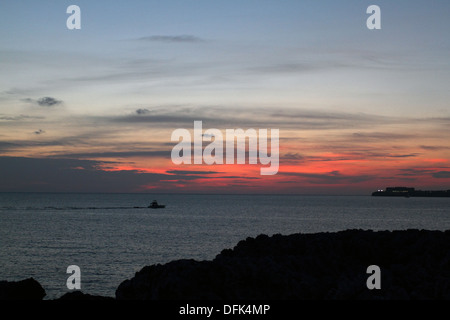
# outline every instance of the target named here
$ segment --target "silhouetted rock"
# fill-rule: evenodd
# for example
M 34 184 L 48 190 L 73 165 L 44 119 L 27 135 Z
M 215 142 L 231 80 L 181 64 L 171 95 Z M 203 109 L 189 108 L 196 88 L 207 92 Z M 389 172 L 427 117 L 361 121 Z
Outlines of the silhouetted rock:
M 56 300 L 81 300 L 100 301 L 104 301 L 115 300 L 115 299 L 111 297 L 97 296 L 83 293 L 82 291 L 72 291 L 74 292 L 69 292 L 65 294 Z
M 144 267 L 132 279 L 123 281 L 116 291 L 116 299 L 149 300 L 179 300 L 210 299 L 245 300 L 327 299 L 450 299 L 450 232 L 415 230 L 378 232 L 357 230 L 348 230 L 335 233 L 297 234 L 287 236 L 277 235 L 269 237 L 264 235 L 240 241 L 234 249 L 224 249 L 213 261 L 178 260 L 167 263 Z M 0 300 L 42 300 L 46 292 L 36 280 L 31 278 L 16 282 L 0 281 Z M 369 265 L 378 265 L 381 269 L 381 290 L 369 290 L 365 284 L 369 275 L 366 271 Z M 115 300 L 111 297 L 95 296 L 78 291 L 65 294 L 57 300 Z
M 450 232 L 416 230 L 398 231 L 376 231 L 348 230 L 335 233 L 297 234 L 287 236 L 275 235 L 271 237 L 264 235 L 240 241 L 233 250 L 225 249 L 212 261 L 177 260 L 163 265 L 147 266 L 135 274 L 134 278 L 122 282 L 116 291 L 116 299 L 156 300 L 163 299 L 344 299 L 450 299 Z M 370 265 L 378 265 L 381 269 L 381 290 L 369 290 L 366 285 L 367 278 L 371 275 L 365 272 Z
M 46 295 L 45 291 L 39 283 L 39 282 L 32 278 L 27 279 L 15 282 L 4 281 L 0 281 L 0 300 L 42 300 Z

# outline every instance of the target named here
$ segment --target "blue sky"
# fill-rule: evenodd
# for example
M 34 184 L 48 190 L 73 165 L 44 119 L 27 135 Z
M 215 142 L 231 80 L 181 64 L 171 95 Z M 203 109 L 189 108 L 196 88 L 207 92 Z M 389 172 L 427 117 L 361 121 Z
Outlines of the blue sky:
M 422 154 L 414 148 L 437 152 L 432 159 L 448 159 L 446 132 L 449 117 L 450 79 L 449 1 L 328 1 L 223 0 L 145 1 L 21 1 L 3 0 L 0 5 L 0 156 L 52 157 L 67 154 L 86 154 L 90 149 L 98 153 L 149 151 L 157 153 L 167 149 L 170 132 L 179 127 L 192 127 L 192 120 L 208 119 L 206 126 L 278 127 L 284 131 L 286 141 L 298 138 L 297 143 L 286 146 L 285 152 L 291 156 L 299 152 L 327 154 L 342 151 L 381 155 L 382 145 L 361 146 L 347 137 L 369 137 L 376 140 L 389 135 L 410 140 L 413 131 L 423 140 L 413 145 L 400 140 L 387 147 L 393 155 L 407 144 L 410 152 L 401 152 L 402 157 Z M 373 3 L 381 7 L 382 30 L 366 29 L 367 7 Z M 73 3 L 81 8 L 81 30 L 68 30 L 66 8 Z M 157 164 L 156 159 L 147 159 L 147 168 Z M 91 157 L 97 162 L 106 158 Z
M 120 108 L 127 102 L 146 105 L 149 97 L 157 104 L 238 104 L 259 105 L 262 91 L 267 104 L 282 106 L 297 106 L 302 103 L 313 108 L 335 109 L 367 112 L 375 108 L 386 115 L 394 112 L 387 101 L 395 101 L 402 113 L 407 109 L 414 114 L 423 115 L 422 104 L 434 95 L 435 102 L 426 110 L 441 113 L 449 95 L 444 93 L 449 79 L 447 58 L 450 45 L 448 32 L 449 3 L 445 1 L 377 1 L 382 10 L 382 30 L 370 31 L 365 27 L 366 7 L 375 2 L 363 1 L 184 1 L 38 1 L 2 1 L 0 13 L 3 65 L 6 71 L 0 79 L 4 91 L 30 90 L 37 95 L 61 95 L 61 99 L 73 101 L 72 109 L 91 111 L 93 106 L 80 96 L 92 96 L 94 88 L 100 101 L 93 109 Z M 82 31 L 70 31 L 65 28 L 66 9 L 69 4 L 78 4 L 82 11 Z M 175 41 L 186 35 L 191 41 Z M 118 86 L 122 86 L 120 99 L 117 95 Z M 370 104 L 360 102 L 375 97 Z

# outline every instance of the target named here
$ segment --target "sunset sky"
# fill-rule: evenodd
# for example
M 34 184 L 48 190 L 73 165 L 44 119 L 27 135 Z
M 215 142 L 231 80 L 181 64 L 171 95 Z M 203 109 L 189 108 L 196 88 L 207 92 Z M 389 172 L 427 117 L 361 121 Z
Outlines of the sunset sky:
M 450 2 L 446 0 L 416 1 L 255 0 L 103 1 L 24 1 L 2 0 L 0 4 L 0 191 L 99 192 L 254 193 L 323 194 L 365 194 L 389 186 L 409 186 L 421 189 L 450 189 Z M 171 141 L 171 133 L 178 128 L 193 130 L 195 120 L 202 121 L 204 129 L 280 129 L 279 172 L 272 176 L 260 176 L 261 165 L 174 165 L 169 157 L 176 142 Z M 66 8 L 73 3 L 81 8 L 81 30 L 68 30 Z M 381 8 L 381 30 L 368 30 L 366 8 L 373 4 Z

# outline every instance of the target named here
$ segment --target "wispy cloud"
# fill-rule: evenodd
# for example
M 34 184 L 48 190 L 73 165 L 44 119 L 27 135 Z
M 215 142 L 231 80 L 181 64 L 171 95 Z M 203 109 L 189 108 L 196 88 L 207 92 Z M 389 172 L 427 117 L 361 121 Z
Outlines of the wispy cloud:
M 129 114 L 105 116 L 96 118 L 100 121 L 121 124 L 148 125 L 171 128 L 178 126 L 190 129 L 193 125 L 193 121 L 203 121 L 204 128 L 268 128 L 289 129 L 301 131 L 306 130 L 345 130 L 340 134 L 341 138 L 353 144 L 355 141 L 368 142 L 366 141 L 376 142 L 400 140 L 411 140 L 420 137 L 437 135 L 435 130 L 421 131 L 417 133 L 401 129 L 418 124 L 427 125 L 432 128 L 445 122 L 447 118 L 414 118 L 385 116 L 367 113 L 357 113 L 296 108 L 282 108 L 276 109 L 269 107 L 254 107 L 248 106 L 244 107 L 225 105 L 203 106 L 181 105 L 163 105 L 165 106 L 140 108 Z
M 421 145 L 420 148 L 425 150 L 432 151 L 433 151 L 450 150 L 450 147 L 448 146 L 433 146 Z
M 40 116 L 36 116 L 24 115 L 20 114 L 22 115 L 0 115 L 0 120 L 9 121 L 16 121 L 33 120 L 44 119 L 44 117 Z
M 434 178 L 443 179 L 449 179 L 450 177 L 450 171 L 441 171 L 437 172 L 432 174 L 432 175 Z
M 147 109 L 140 109 L 142 108 L 136 110 L 136 114 L 141 115 L 149 114 L 151 112 Z
M 298 153 L 294 153 L 290 152 L 283 155 L 282 154 L 282 159 L 285 160 L 304 160 L 305 158 L 306 157 Z
M 138 40 L 143 41 L 157 42 L 174 43 L 191 43 L 204 42 L 205 40 L 201 38 L 191 35 L 151 35 L 153 36 L 149 36 L 138 38 Z
M 281 172 L 278 174 L 290 177 L 296 177 L 305 178 L 309 183 L 314 184 L 331 184 L 352 183 L 356 183 L 368 181 L 376 178 L 375 176 L 371 175 L 364 174 L 360 175 L 346 175 L 337 170 L 325 173 L 315 173 L 293 172 Z
M 391 141 L 401 139 L 411 139 L 417 136 L 413 134 L 402 134 L 390 132 L 357 132 L 352 134 L 352 138 L 357 139 L 362 139 L 366 141 L 369 140 L 386 140 Z
M 247 68 L 246 70 L 251 73 L 264 74 L 294 74 L 312 72 L 323 70 L 331 70 L 333 69 L 349 67 L 350 66 L 343 63 L 337 62 L 322 62 L 318 63 L 306 62 L 293 62 L 289 63 L 279 63 L 270 65 L 256 66 Z
M 52 158 L 76 158 L 80 159 L 91 158 L 124 158 L 137 157 L 141 157 L 152 158 L 150 157 L 166 158 L 170 159 L 171 154 L 170 150 L 164 151 L 166 150 L 156 150 L 154 151 L 129 151 L 107 152 L 109 151 L 101 152 L 95 152 L 73 153 L 66 153 L 57 155 L 53 155 Z
M 197 107 L 175 106 L 166 106 L 165 108 L 151 109 L 138 109 L 135 113 L 127 115 L 108 117 L 109 121 L 120 123 L 141 123 L 146 124 L 151 123 L 155 125 L 161 126 L 177 124 L 189 127 L 192 127 L 193 121 L 198 120 L 203 121 L 205 125 L 221 128 L 239 127 L 244 128 L 281 128 L 303 130 L 317 130 L 361 128 L 367 128 L 376 125 L 399 122 L 404 120 L 374 115 L 370 114 L 320 111 L 300 109 L 286 109 L 275 111 L 270 108 L 255 108 L 249 107 L 243 108 L 228 106 L 213 106 Z M 229 111 L 225 114 L 222 110 Z
M 379 152 L 367 151 L 365 152 L 350 152 L 333 154 L 321 155 L 314 155 L 304 156 L 298 160 L 302 162 L 340 162 L 344 161 L 367 160 L 377 160 L 381 159 L 383 160 L 403 158 L 413 158 L 421 156 L 417 153 L 409 154 L 396 154 L 385 152 Z M 282 161 L 286 160 L 290 161 L 297 160 L 288 153 L 285 158 L 283 155 L 281 158 Z
M 435 173 L 435 170 L 429 169 L 411 168 L 408 168 L 404 169 L 399 169 L 400 173 L 399 173 L 396 175 L 402 176 L 413 177 L 427 175 Z
M 212 171 L 193 170 L 167 170 L 169 171 L 165 171 L 169 174 L 188 175 L 196 175 L 213 174 L 219 174 L 224 172 Z
M 62 104 L 62 101 L 60 100 L 58 100 L 52 97 L 44 97 L 37 100 L 37 103 L 39 106 L 48 107 L 54 106 Z
M 23 99 L 23 101 L 34 104 L 41 107 L 53 107 L 59 105 L 60 105 L 64 102 L 62 101 L 52 97 L 44 97 L 36 100 L 34 99 L 29 98 Z

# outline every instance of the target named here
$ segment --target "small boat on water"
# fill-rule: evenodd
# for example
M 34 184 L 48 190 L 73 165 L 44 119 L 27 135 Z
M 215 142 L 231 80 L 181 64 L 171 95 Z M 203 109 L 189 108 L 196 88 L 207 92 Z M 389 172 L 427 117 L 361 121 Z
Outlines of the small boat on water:
M 153 209 L 160 208 L 165 208 L 165 205 L 163 205 L 157 204 L 159 203 L 155 200 L 154 199 L 148 207 L 149 208 L 155 208 Z

